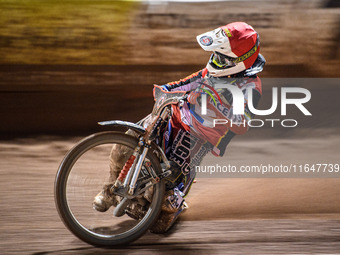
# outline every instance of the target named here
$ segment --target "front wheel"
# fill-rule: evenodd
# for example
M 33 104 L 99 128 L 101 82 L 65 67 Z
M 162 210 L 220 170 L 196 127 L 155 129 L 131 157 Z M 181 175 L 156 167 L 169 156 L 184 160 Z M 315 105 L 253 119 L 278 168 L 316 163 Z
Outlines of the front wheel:
M 133 219 L 126 214 L 120 217 L 114 217 L 112 208 L 105 212 L 99 212 L 93 209 L 92 204 L 94 198 L 105 184 L 110 184 L 109 175 L 110 154 L 114 145 L 119 145 L 127 154 L 131 155 L 138 143 L 138 139 L 129 135 L 117 132 L 105 132 L 95 134 L 88 137 L 79 142 L 75 147 L 68 152 L 61 164 L 57 173 L 55 184 L 55 196 L 56 206 L 60 216 L 64 223 L 71 232 L 83 241 L 96 246 L 109 247 L 126 244 L 135 240 L 144 234 L 155 221 L 159 214 L 163 199 L 164 193 L 164 182 L 159 182 L 150 187 L 152 196 L 143 205 L 144 214 L 138 219 Z M 161 173 L 161 168 L 157 158 L 150 150 L 146 157 L 147 166 L 143 166 L 139 178 L 144 180 L 151 177 L 147 168 L 152 168 L 157 174 Z

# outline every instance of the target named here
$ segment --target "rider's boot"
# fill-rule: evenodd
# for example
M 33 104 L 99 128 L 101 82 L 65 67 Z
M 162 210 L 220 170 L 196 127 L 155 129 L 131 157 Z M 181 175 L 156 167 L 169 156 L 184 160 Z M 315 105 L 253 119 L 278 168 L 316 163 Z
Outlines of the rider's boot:
M 112 187 L 116 181 L 120 172 L 123 168 L 126 162 L 131 154 L 131 150 L 124 146 L 118 144 L 114 144 L 112 148 L 110 155 L 110 177 L 109 184 L 105 185 L 102 190 L 95 196 L 92 204 L 94 209 L 100 212 L 105 212 L 112 206 L 117 206 L 119 199 L 118 197 L 114 196 L 108 187 Z M 140 126 L 147 125 L 151 120 L 151 115 L 147 115 L 144 119 L 140 120 L 137 124 L 142 125 Z M 130 129 L 125 133 L 133 136 L 138 136 L 138 134 Z
M 100 212 L 104 212 L 108 210 L 112 206 L 117 206 L 119 200 L 116 196 L 112 194 L 111 189 L 117 178 L 120 172 L 128 158 L 129 153 L 127 148 L 120 145 L 113 145 L 110 156 L 110 175 L 109 184 L 104 185 L 103 189 L 95 197 L 93 203 L 93 208 Z
M 108 188 L 109 185 L 110 189 L 116 181 L 122 169 L 129 157 L 131 151 L 127 147 L 117 144 L 113 146 L 110 155 L 110 177 L 109 184 L 104 186 L 102 190 L 95 197 L 93 203 L 93 208 L 98 211 L 103 212 L 107 211 L 111 206 L 116 206 L 118 203 L 118 198 L 112 194 Z M 150 114 L 136 124 L 142 125 L 147 124 L 151 121 L 151 115 Z M 137 136 L 138 134 L 132 130 L 128 130 L 126 133 L 133 136 Z
M 115 206 L 119 203 L 118 202 L 115 196 L 111 195 L 110 188 L 111 190 L 112 184 L 107 184 L 109 185 L 104 185 L 103 189 L 95 196 L 93 203 L 93 208 L 98 211 L 100 212 L 104 212 L 108 210 L 111 206 Z

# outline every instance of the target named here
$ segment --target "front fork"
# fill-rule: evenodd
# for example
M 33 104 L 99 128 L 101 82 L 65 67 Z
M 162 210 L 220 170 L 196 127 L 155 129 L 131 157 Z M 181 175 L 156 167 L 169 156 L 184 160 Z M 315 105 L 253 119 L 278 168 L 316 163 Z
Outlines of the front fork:
M 143 163 L 147 154 L 149 147 L 143 140 L 143 138 L 140 138 L 140 140 L 132 155 L 130 157 L 126 162 L 117 179 L 114 185 L 115 188 L 119 188 L 119 187 L 123 186 L 125 187 L 130 186 L 130 189 L 128 193 L 132 195 Z
M 147 129 L 147 133 L 142 137 L 141 136 L 138 144 L 133 153 L 130 157 L 125 164 L 114 185 L 116 189 L 122 186 L 125 188 L 129 187 L 126 195 L 133 196 L 135 189 L 137 185 L 137 181 L 139 176 L 145 159 L 149 149 L 151 146 L 151 142 L 150 137 L 154 135 L 154 132 L 157 132 L 159 129 L 158 125 L 161 120 L 165 120 L 168 116 L 170 112 L 169 109 L 165 109 L 158 118 L 156 118 L 150 126 L 150 129 Z M 170 168 L 170 164 L 164 152 L 158 147 L 158 151 L 165 165 L 161 178 L 164 178 L 165 175 L 168 175 L 172 172 L 168 169 Z M 160 177 L 156 175 L 152 168 L 151 170 L 148 169 L 152 178 L 159 181 Z
M 112 189 L 114 193 L 118 192 L 122 196 L 130 198 L 133 198 L 137 184 L 138 178 L 140 174 L 143 164 L 148 164 L 145 161 L 146 156 L 151 146 L 150 144 L 144 142 L 142 137 L 141 139 L 134 151 L 134 152 L 127 161 L 124 166 Z M 170 164 L 163 151 L 159 147 L 156 149 L 158 152 L 158 156 L 163 160 L 162 174 L 157 174 L 153 169 L 148 167 L 146 168 L 154 182 L 158 182 L 171 174 Z M 117 191 L 120 190 L 120 192 Z
M 135 188 L 137 183 L 137 180 L 139 175 L 144 161 L 148 151 L 150 145 L 146 144 L 143 144 L 141 148 L 142 148 L 142 152 L 140 156 L 137 158 L 135 160 L 134 165 L 137 160 L 136 166 L 134 171 L 130 171 L 129 172 L 127 177 L 124 183 L 124 186 L 127 186 L 131 177 L 132 174 L 130 173 L 134 172 L 133 173 L 132 179 L 129 185 L 129 187 L 128 194 L 132 196 L 134 193 Z M 132 167 L 134 166 L 133 164 Z M 134 169 L 133 167 L 132 169 Z

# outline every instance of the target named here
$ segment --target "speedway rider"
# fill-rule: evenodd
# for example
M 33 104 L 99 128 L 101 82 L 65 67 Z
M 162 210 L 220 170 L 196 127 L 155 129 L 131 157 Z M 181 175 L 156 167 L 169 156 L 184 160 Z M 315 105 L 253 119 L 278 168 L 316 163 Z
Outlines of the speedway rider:
M 258 103 L 262 93 L 261 82 L 256 73 L 262 72 L 265 61 L 264 57 L 260 53 L 260 42 L 258 33 L 249 25 L 243 22 L 234 22 L 197 36 L 198 43 L 206 51 L 213 51 L 205 68 L 179 81 L 167 83 L 161 87 L 167 91 L 188 91 L 188 103 L 181 106 L 175 104 L 172 108 L 172 117 L 165 137 L 164 146 L 165 153 L 172 164 L 172 174 L 170 178 L 174 186 L 167 187 L 167 191 L 159 218 L 151 229 L 154 232 L 166 232 L 173 224 L 181 211 L 187 207 L 183 197 L 187 194 L 195 177 L 195 166 L 199 165 L 202 159 L 208 152 L 212 152 L 215 156 L 223 156 L 230 140 L 237 134 L 244 134 L 250 127 L 246 124 L 253 116 L 248 107 L 248 94 L 247 89 L 251 88 L 254 108 Z M 244 93 L 244 115 L 233 115 L 233 97 L 230 90 L 216 85 L 227 84 L 236 86 Z M 105 188 L 94 198 L 93 207 L 98 211 L 107 211 L 109 207 L 118 205 L 116 199 L 109 194 L 109 189 Z M 118 148 L 113 148 L 111 155 L 111 172 L 110 181 L 114 182 L 126 160 L 116 156 Z M 207 102 L 207 113 L 202 115 L 202 101 L 200 95 L 207 92 L 210 96 Z M 213 118 L 230 120 L 225 124 L 213 126 Z M 145 117 L 140 124 L 146 124 L 149 117 Z

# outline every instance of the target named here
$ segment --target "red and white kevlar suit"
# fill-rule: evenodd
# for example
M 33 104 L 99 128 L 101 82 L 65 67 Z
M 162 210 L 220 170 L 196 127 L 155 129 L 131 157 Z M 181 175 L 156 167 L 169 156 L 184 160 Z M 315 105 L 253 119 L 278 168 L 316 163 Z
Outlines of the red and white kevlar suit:
M 210 75 L 206 68 L 179 81 L 169 83 L 163 86 L 169 91 L 187 91 L 189 94 L 188 99 L 189 102 L 181 106 L 177 105 L 173 105 L 173 113 L 171 121 L 171 135 L 169 139 L 169 145 L 166 151 L 169 159 L 175 162 L 181 169 L 183 173 L 189 173 L 191 169 L 201 162 L 202 158 L 209 150 L 216 156 L 223 156 L 226 148 L 231 139 L 237 134 L 245 134 L 249 128 L 248 122 L 253 116 L 248 108 L 248 90 L 252 89 L 253 103 L 255 107 L 258 103 L 262 93 L 262 88 L 260 79 L 256 76 L 249 77 L 245 76 L 221 77 L 217 78 Z M 233 96 L 229 89 L 218 86 L 221 82 L 238 88 L 242 91 L 244 99 L 244 115 L 233 115 Z M 207 100 L 206 108 L 208 113 L 202 115 L 202 102 L 201 98 L 202 94 L 206 94 Z M 216 124 L 214 120 L 224 120 L 223 124 Z M 204 149 L 201 148 L 204 144 Z

